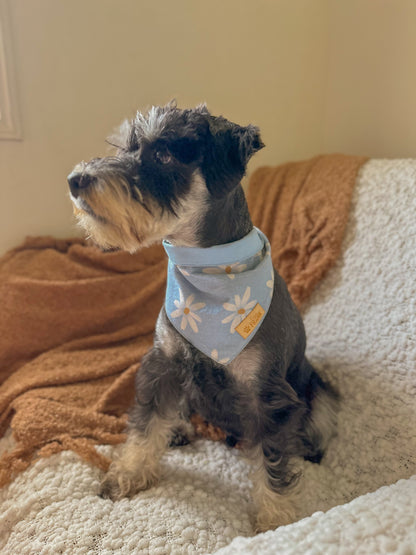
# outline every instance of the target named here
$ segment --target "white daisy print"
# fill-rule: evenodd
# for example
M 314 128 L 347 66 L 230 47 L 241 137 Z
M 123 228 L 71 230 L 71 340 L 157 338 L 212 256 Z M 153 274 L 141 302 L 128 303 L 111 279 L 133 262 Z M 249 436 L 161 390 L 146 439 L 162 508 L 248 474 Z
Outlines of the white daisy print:
M 265 255 L 267 256 L 271 256 L 271 248 L 270 243 L 267 243 L 266 246 Z
M 224 364 L 228 363 L 230 359 L 229 358 L 225 358 L 219 359 L 219 355 L 217 349 L 213 349 L 211 353 L 211 358 L 220 363 L 220 364 Z
M 221 321 L 223 323 L 227 323 L 231 322 L 230 333 L 233 334 L 235 333 L 235 329 L 244 319 L 257 303 L 256 300 L 249 301 L 251 293 L 250 287 L 248 285 L 242 298 L 241 299 L 239 295 L 235 295 L 235 304 L 229 303 L 224 303 L 223 308 L 232 313 Z
M 271 279 L 266 282 L 266 286 L 271 289 L 270 294 L 271 297 L 273 295 L 274 277 L 274 272 L 272 268 L 271 273 Z
M 236 273 L 240 273 L 247 269 L 247 264 L 241 264 L 237 262 L 229 265 L 221 265 L 214 267 L 204 268 L 202 273 L 213 274 L 226 274 L 230 279 L 234 279 Z
M 181 290 L 179 288 L 179 300 L 174 299 L 174 303 L 177 309 L 171 313 L 171 318 L 177 318 L 182 316 L 181 325 L 181 330 L 185 330 L 188 324 L 195 333 L 198 333 L 198 328 L 197 323 L 202 321 L 200 317 L 196 312 L 201 309 L 205 307 L 205 303 L 193 303 L 195 297 L 193 294 L 189 296 L 185 299 Z

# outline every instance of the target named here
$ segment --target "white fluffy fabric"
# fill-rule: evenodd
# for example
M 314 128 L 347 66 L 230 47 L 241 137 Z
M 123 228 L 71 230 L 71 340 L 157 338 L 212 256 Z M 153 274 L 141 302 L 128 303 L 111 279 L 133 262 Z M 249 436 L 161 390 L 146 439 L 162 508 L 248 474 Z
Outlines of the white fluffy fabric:
M 391 552 L 408 555 L 416 553 L 416 475 L 416 437 L 416 160 L 373 160 L 364 165 L 359 175 L 341 257 L 314 293 L 304 312 L 309 358 L 341 391 L 342 397 L 338 434 L 320 465 L 301 461 L 303 476 L 299 508 L 299 522 L 253 537 L 253 518 L 246 464 L 238 452 L 216 443 L 201 440 L 190 446 L 170 451 L 164 461 L 165 472 L 160 485 L 129 500 L 114 503 L 97 497 L 100 473 L 69 451 L 38 462 L 0 492 L 0 550 L 7 554 L 51 553 L 90 554 L 135 553 L 152 554 L 217 553 L 222 555 L 249 553 L 321 553 L 370 554 Z M 1 443 L 5 448 L 10 440 L 6 437 Z

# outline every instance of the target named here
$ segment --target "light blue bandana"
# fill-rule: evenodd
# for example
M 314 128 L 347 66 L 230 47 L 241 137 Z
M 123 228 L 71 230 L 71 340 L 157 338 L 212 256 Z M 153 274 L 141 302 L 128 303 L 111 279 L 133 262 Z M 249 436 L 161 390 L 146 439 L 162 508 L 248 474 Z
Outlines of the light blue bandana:
M 206 248 L 176 247 L 164 240 L 163 244 L 169 258 L 167 286 L 165 305 L 167 316 L 177 331 L 203 353 L 221 364 L 227 364 L 233 360 L 252 339 L 268 311 L 273 293 L 274 274 L 270 253 L 270 245 L 265 235 L 256 227 L 251 232 L 240 240 L 230 243 Z

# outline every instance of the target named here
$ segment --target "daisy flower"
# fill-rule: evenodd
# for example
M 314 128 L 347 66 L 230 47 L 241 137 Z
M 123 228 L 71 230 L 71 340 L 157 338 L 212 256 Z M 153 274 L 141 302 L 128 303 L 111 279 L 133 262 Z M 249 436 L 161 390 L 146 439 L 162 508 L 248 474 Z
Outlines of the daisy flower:
M 258 302 L 255 300 L 249 301 L 251 290 L 248 285 L 242 298 L 241 299 L 239 295 L 235 295 L 235 304 L 229 303 L 224 303 L 223 308 L 232 313 L 222 320 L 222 323 L 227 323 L 231 322 L 230 333 L 233 334 L 235 333 L 235 329 L 245 318 L 248 314 L 254 307 Z
M 205 303 L 193 303 L 194 299 L 194 295 L 193 294 L 189 296 L 185 299 L 181 290 L 179 288 L 179 300 L 174 299 L 174 303 L 177 309 L 171 313 L 171 318 L 177 318 L 182 316 L 181 325 L 181 330 L 185 330 L 188 324 L 192 329 L 196 333 L 198 333 L 198 327 L 196 322 L 201 322 L 201 318 L 196 312 L 204 307 L 205 307 Z
M 271 297 L 273 295 L 274 277 L 274 272 L 275 271 L 271 270 L 271 279 L 266 282 L 266 286 L 270 288 L 271 289 L 270 294 Z
M 235 278 L 234 274 L 243 272 L 247 268 L 247 264 L 241 264 L 238 262 L 228 265 L 221 265 L 214 267 L 204 268 L 202 273 L 213 274 L 226 274 L 231 279 Z

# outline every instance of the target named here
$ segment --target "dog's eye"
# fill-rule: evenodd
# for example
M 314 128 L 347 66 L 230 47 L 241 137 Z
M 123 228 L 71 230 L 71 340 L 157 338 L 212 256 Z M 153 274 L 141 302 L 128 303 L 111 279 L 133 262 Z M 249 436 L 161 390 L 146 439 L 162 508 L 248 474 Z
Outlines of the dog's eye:
M 166 149 L 162 150 L 159 150 L 155 151 L 154 155 L 155 161 L 161 164 L 167 164 L 171 162 L 172 158 L 172 156 L 170 152 Z

